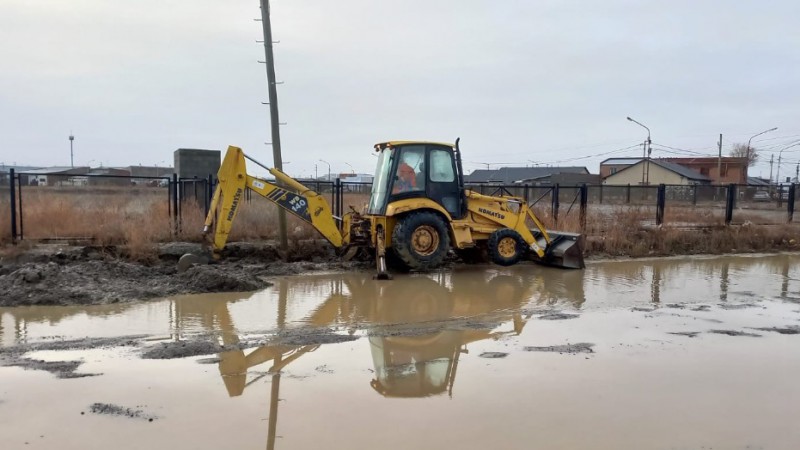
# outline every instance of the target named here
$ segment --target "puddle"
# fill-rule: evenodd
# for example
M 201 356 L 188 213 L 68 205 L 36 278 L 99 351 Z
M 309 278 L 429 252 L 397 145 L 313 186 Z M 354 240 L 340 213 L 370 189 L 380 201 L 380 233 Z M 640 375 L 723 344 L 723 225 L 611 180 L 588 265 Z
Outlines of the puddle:
M 477 266 L 425 275 L 398 276 L 391 282 L 373 281 L 369 273 L 316 274 L 276 279 L 273 287 L 254 293 L 177 297 L 135 304 L 82 307 L 30 307 L 0 310 L 0 426 L 4 431 L 4 448 L 264 448 L 293 449 L 386 448 L 582 448 L 613 449 L 707 448 L 800 448 L 800 432 L 794 424 L 800 367 L 800 312 L 793 300 L 800 290 L 800 255 L 779 255 L 592 263 L 583 271 L 565 271 L 526 265 L 509 268 Z

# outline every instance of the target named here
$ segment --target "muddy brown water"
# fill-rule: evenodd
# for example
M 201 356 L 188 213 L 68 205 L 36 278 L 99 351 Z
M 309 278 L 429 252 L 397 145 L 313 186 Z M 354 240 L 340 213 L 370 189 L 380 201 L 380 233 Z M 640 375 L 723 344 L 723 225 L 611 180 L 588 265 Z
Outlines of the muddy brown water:
M 800 449 L 800 428 L 796 427 L 800 382 L 800 255 L 745 256 L 661 259 L 590 263 L 585 271 L 565 271 L 526 265 L 509 268 L 474 266 L 424 275 L 398 276 L 391 282 L 372 281 L 370 273 L 346 272 L 276 278 L 274 287 L 254 293 L 186 296 L 122 305 L 0 308 L 0 448 L 337 449 L 341 448 L 700 449 Z

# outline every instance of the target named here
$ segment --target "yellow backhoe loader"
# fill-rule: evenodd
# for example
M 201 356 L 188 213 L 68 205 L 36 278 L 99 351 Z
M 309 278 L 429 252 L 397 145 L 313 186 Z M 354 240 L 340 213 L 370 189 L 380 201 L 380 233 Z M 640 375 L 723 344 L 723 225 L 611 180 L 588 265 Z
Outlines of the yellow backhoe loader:
M 278 169 L 267 167 L 246 155 L 239 147 L 229 147 L 218 173 L 219 180 L 205 224 L 204 233 L 213 233 L 212 251 L 217 254 L 223 249 L 247 188 L 259 194 L 310 224 L 344 255 L 353 255 L 357 249 L 365 249 L 374 254 L 379 278 L 389 278 L 387 262 L 398 270 L 429 270 L 441 265 L 450 249 L 463 256 L 473 253 L 485 254 L 494 263 L 505 266 L 512 265 L 527 257 L 541 263 L 558 267 L 579 269 L 584 267 L 580 234 L 548 231 L 522 198 L 508 196 L 487 196 L 465 188 L 459 145 L 458 139 L 454 144 L 414 141 L 397 141 L 378 143 L 374 147 L 378 160 L 370 198 L 364 210 L 358 211 L 353 208 L 341 217 L 334 217 L 326 200 L 320 195 Z M 247 174 L 246 159 L 266 169 L 276 178 L 274 182 Z

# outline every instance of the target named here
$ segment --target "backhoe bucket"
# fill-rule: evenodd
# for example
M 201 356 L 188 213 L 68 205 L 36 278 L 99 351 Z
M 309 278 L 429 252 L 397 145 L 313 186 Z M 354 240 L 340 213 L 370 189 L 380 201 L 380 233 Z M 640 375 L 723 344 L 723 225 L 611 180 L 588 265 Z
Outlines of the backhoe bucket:
M 574 233 L 546 230 L 551 240 L 549 245 L 538 231 L 532 230 L 537 239 L 537 243 L 545 250 L 545 256 L 543 260 L 535 259 L 540 263 L 551 266 L 563 268 L 577 269 L 581 269 L 585 268 L 582 245 L 582 235 Z

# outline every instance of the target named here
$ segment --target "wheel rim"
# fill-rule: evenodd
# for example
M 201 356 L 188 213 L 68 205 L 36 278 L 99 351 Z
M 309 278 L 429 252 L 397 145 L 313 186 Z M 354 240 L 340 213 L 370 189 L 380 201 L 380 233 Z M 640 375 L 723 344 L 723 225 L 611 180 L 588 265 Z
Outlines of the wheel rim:
M 436 229 L 429 225 L 422 225 L 414 230 L 411 241 L 413 250 L 418 254 L 422 256 L 428 256 L 434 253 L 437 249 L 439 245 L 439 235 Z
M 516 245 L 516 240 L 512 237 L 504 237 L 499 241 L 498 246 L 498 251 L 501 256 L 505 258 L 510 258 L 515 256 L 517 252 Z

